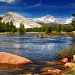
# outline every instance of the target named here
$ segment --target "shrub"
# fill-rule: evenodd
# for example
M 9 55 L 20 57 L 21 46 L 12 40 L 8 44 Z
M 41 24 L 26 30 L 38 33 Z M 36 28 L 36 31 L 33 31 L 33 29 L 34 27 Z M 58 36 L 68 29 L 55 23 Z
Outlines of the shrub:
M 61 58 L 68 58 L 70 61 L 73 57 L 74 54 L 75 56 L 75 45 L 71 47 L 71 48 L 63 50 L 57 52 L 55 53 L 59 56 L 59 60 Z

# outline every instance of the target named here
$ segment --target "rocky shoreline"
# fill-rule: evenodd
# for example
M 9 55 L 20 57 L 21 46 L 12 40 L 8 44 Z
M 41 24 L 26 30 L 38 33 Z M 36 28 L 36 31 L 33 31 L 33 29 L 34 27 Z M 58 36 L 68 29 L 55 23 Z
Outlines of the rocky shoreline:
M 75 67 L 75 62 L 73 61 L 75 58 L 75 56 L 73 56 L 73 60 L 71 61 L 70 62 L 67 58 L 63 58 L 57 61 L 51 62 L 53 61 L 44 61 L 42 62 L 32 61 L 26 58 L 21 57 L 13 54 L 4 52 L 0 52 L 0 71 L 3 70 L 1 71 L 9 70 L 7 71 L 14 70 L 16 71 L 19 72 L 17 71 L 21 72 L 26 71 L 22 74 L 18 74 L 21 75 L 66 75 L 70 73 L 70 68 Z M 34 73 L 31 73 L 35 71 L 37 71 L 37 73 L 36 73 L 32 74 Z M 27 67 L 29 68 L 26 68 Z

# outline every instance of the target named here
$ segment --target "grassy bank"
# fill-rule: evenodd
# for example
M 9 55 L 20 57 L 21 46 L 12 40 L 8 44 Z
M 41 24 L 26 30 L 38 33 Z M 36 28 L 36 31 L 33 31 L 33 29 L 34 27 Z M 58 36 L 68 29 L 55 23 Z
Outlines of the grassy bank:
M 26 32 L 23 34 L 37 34 L 36 38 L 37 37 L 44 37 L 42 38 L 49 37 L 59 37 L 66 36 L 64 37 L 68 36 L 75 37 L 75 32 L 58 32 L 54 31 L 56 32 L 45 33 L 47 32 Z M 18 32 L 14 32 L 16 33 L 10 32 L 0 32 L 0 34 L 21 34 Z

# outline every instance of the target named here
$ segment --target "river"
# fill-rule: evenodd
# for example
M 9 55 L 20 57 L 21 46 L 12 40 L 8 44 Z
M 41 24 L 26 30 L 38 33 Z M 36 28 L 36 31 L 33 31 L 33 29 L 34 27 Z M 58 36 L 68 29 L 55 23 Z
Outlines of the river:
M 33 61 L 54 61 L 58 59 L 58 57 L 55 53 L 56 51 L 63 50 L 67 48 L 70 48 L 74 43 L 75 45 L 75 39 L 72 37 L 67 37 L 69 36 L 65 37 L 64 36 L 62 37 L 54 37 L 44 38 L 40 38 L 34 37 L 37 35 L 35 34 L 22 34 L 24 35 L 16 34 L 11 34 L 13 35 L 7 34 L 0 34 L 0 52 L 7 52 L 15 54 L 29 59 Z M 10 74 L 13 75 L 17 75 L 15 74 Z M 9 75 L 8 72 L 7 74 Z M 2 73 L 1 71 L 0 73 Z

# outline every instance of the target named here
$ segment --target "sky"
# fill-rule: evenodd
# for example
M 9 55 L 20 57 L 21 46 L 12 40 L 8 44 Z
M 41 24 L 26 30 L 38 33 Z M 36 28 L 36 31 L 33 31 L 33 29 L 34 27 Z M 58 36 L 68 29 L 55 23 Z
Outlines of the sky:
M 70 16 L 72 15 L 70 14 L 75 13 L 75 0 L 0 0 L 0 15 L 2 15 L 8 12 L 15 12 L 20 14 L 28 18 L 37 18 L 48 15 L 51 15 L 61 19 L 62 18 L 72 17 Z

